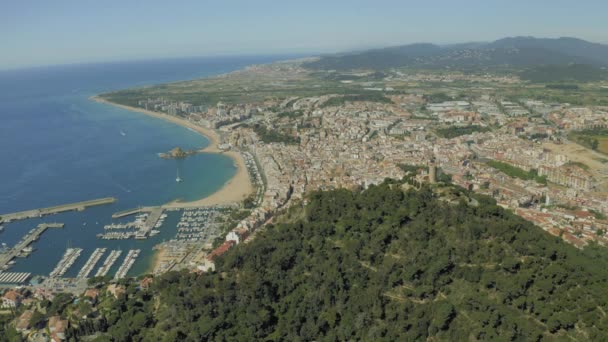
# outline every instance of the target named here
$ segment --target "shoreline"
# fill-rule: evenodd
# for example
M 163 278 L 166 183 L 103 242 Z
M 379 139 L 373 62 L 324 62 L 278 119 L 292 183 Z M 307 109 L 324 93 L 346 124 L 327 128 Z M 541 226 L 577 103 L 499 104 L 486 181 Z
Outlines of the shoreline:
M 243 158 L 238 152 L 232 151 L 221 151 L 218 146 L 220 139 L 218 133 L 212 129 L 197 125 L 187 120 L 166 114 L 151 111 L 140 108 L 123 105 L 111 102 L 97 96 L 93 96 L 89 98 L 96 102 L 121 108 L 129 111 L 141 113 L 152 117 L 170 122 L 191 130 L 205 137 L 209 141 L 209 145 L 199 151 L 199 152 L 224 154 L 233 160 L 237 169 L 235 175 L 230 179 L 219 189 L 213 193 L 203 198 L 193 201 L 186 202 L 176 201 L 170 202 L 161 206 L 164 208 L 178 209 L 183 208 L 191 208 L 207 206 L 232 204 L 240 202 L 249 196 L 254 190 Z
M 157 248 L 153 249 L 153 253 L 150 261 L 148 267 L 144 273 L 145 274 L 150 274 L 154 275 L 155 271 L 159 266 L 165 254 L 165 249 L 166 248 L 162 247 L 161 248 Z

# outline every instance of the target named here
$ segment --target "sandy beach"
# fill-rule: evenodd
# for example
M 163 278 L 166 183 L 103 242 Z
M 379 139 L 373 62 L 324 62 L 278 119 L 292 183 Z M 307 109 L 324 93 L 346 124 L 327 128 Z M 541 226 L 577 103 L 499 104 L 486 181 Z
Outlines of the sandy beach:
M 146 273 L 150 274 L 154 274 L 154 271 L 160 266 L 161 260 L 163 260 L 165 253 L 165 249 L 163 248 L 155 248 L 154 251 L 151 261 L 147 270 Z
M 97 102 L 119 107 L 127 110 L 142 113 L 160 119 L 165 120 L 190 129 L 206 137 L 209 141 L 209 145 L 200 151 L 206 153 L 219 153 L 227 155 L 235 162 L 237 169 L 236 174 L 220 189 L 214 193 L 204 198 L 195 201 L 187 202 L 170 202 L 163 206 L 167 208 L 187 208 L 237 203 L 243 200 L 253 192 L 253 187 L 243 158 L 238 152 L 230 151 L 222 151 L 217 147 L 220 140 L 217 132 L 212 129 L 199 126 L 187 120 L 172 116 L 139 108 L 116 104 L 95 96 L 90 98 Z

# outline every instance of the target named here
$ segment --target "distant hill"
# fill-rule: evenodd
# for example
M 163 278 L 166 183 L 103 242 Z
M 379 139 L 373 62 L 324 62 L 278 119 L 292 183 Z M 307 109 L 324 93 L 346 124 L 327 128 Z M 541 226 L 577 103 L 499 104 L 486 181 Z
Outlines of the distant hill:
M 467 43 L 442 46 L 426 43 L 421 43 L 371 50 L 348 54 L 322 56 L 319 60 L 305 64 L 308 68 L 328 70 L 373 69 L 378 70 L 397 67 L 442 68 L 448 67 L 457 68 L 471 68 L 516 67 L 525 68 L 543 65 L 559 65 L 582 64 L 597 67 L 603 67 L 608 66 L 608 45 L 593 43 L 575 38 L 560 38 L 554 39 L 527 37 L 513 37 L 501 39 L 490 43 Z

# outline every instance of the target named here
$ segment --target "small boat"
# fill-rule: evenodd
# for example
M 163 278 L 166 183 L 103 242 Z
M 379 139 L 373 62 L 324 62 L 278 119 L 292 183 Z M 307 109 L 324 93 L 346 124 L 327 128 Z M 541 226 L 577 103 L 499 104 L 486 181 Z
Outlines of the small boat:
M 126 136 L 126 132 L 123 130 L 121 130 L 120 133 L 122 136 Z
M 183 181 L 181 177 L 179 175 L 179 169 L 177 169 L 177 173 L 176 182 L 180 183 L 181 182 Z

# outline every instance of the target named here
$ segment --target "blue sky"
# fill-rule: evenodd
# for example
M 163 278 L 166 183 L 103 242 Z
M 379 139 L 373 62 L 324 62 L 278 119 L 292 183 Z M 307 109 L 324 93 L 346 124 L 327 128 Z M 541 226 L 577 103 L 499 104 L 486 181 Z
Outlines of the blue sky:
M 332 52 L 417 42 L 450 43 L 473 41 L 489 41 L 507 36 L 530 35 L 541 37 L 573 36 L 597 42 L 608 43 L 608 1 L 594 0 L 575 1 L 567 0 L 416 0 L 337 1 L 245 0 L 188 1 L 144 0 L 0 0 L 0 69 L 37 65 L 173 57 L 246 54 L 279 54 Z

